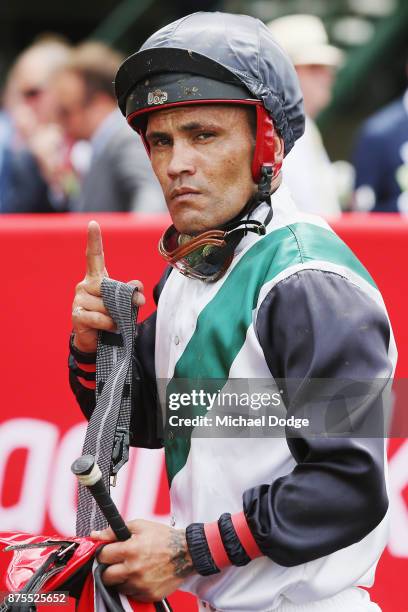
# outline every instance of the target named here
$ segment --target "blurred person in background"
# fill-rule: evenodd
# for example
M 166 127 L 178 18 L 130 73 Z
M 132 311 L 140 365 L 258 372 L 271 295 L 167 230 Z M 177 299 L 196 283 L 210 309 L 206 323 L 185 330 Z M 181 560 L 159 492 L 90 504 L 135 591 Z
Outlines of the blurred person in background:
M 4 110 L 0 110 L 0 213 L 2 209 L 1 204 L 1 194 L 4 193 L 4 189 L 7 187 L 6 178 L 7 180 L 6 169 L 4 163 L 5 158 L 7 154 L 10 144 L 12 129 L 11 119 L 8 114 Z
M 408 89 L 403 96 L 397 100 L 387 105 L 364 122 L 357 137 L 353 153 L 353 163 L 355 167 L 355 188 L 353 205 L 355 210 L 365 212 L 369 211 L 378 212 L 395 212 L 408 213 Z
M 61 186 L 50 184 L 44 174 L 37 152 L 50 163 L 62 165 L 59 158 L 65 156 L 66 146 L 62 132 L 56 123 L 55 106 L 49 87 L 52 74 L 68 57 L 69 47 L 64 41 L 56 37 L 50 36 L 39 40 L 29 47 L 18 56 L 8 75 L 4 98 L 4 125 L 6 129 L 0 168 L 0 210 L 4 213 L 52 212 L 64 207 L 65 197 L 61 197 Z
M 333 84 L 337 70 L 343 59 L 343 54 L 339 49 L 328 44 L 328 37 L 322 21 L 317 16 L 296 14 L 279 18 L 268 23 L 268 27 L 277 42 L 289 55 L 296 69 L 303 95 L 306 115 L 305 133 L 299 140 L 296 147 L 286 157 L 283 166 L 283 177 L 292 194 L 293 198 L 300 209 L 306 212 L 329 216 L 338 215 L 341 211 L 334 172 L 315 121 L 316 116 L 330 103 Z
M 122 59 L 118 53 L 102 43 L 88 42 L 80 45 L 73 50 L 67 62 L 54 75 L 52 91 L 56 101 L 59 121 L 67 137 L 73 141 L 89 141 L 91 146 L 90 157 L 87 169 L 83 170 L 84 174 L 79 197 L 71 202 L 70 209 L 76 211 L 123 211 L 164 212 L 166 208 L 159 184 L 151 169 L 147 154 L 139 137 L 135 138 L 133 131 L 123 120 L 117 107 L 113 87 L 114 77 Z M 82 159 L 81 166 L 86 165 L 86 161 Z

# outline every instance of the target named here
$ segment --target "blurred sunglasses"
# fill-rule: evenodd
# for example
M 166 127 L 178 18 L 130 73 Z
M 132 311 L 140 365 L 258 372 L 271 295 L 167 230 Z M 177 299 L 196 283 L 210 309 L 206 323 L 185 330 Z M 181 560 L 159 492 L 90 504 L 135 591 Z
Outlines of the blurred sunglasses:
M 44 90 L 43 88 L 36 87 L 32 87 L 21 91 L 21 95 L 27 100 L 32 100 L 36 99 L 41 95 L 43 94 Z

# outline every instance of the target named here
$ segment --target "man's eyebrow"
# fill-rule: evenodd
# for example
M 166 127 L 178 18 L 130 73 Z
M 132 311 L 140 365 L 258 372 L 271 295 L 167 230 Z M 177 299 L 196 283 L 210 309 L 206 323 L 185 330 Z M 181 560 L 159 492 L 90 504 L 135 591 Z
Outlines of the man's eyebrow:
M 180 126 L 180 130 L 183 131 L 187 132 L 194 131 L 202 129 L 219 129 L 220 126 L 215 123 L 207 122 L 203 123 L 198 121 L 193 121 Z
M 203 123 L 199 121 L 193 121 L 180 126 L 178 130 L 187 133 L 199 130 L 209 130 L 220 129 L 220 127 L 217 123 L 207 122 Z M 146 136 L 147 140 L 164 138 L 168 138 L 171 136 L 165 132 L 155 131 L 147 132 Z
M 151 132 L 147 132 L 146 135 L 146 139 L 149 140 L 154 139 L 169 138 L 169 134 L 164 132 L 157 131 L 153 131 Z

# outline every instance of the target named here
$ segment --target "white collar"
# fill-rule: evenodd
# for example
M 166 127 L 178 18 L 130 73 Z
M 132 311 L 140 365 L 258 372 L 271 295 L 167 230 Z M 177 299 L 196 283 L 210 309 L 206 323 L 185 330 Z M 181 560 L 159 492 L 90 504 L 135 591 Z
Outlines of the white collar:
M 296 207 L 285 184 L 283 182 L 271 196 L 271 203 L 273 212 L 273 216 L 266 229 L 267 234 L 268 233 L 286 224 L 286 218 L 296 212 Z M 249 233 L 241 239 L 234 252 L 234 256 L 262 237 L 252 232 L 247 232 Z M 262 202 L 254 211 L 250 216 L 250 220 L 255 220 L 263 222 L 267 216 L 270 208 L 266 202 Z M 243 219 L 247 218 L 244 215 Z

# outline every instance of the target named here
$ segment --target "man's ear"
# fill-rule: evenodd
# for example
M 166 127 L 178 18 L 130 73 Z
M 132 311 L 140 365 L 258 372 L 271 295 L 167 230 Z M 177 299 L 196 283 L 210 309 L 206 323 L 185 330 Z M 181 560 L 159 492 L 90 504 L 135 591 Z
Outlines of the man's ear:
M 282 164 L 284 157 L 284 142 L 282 138 L 275 132 L 274 138 L 275 156 L 275 164 L 280 165 Z

